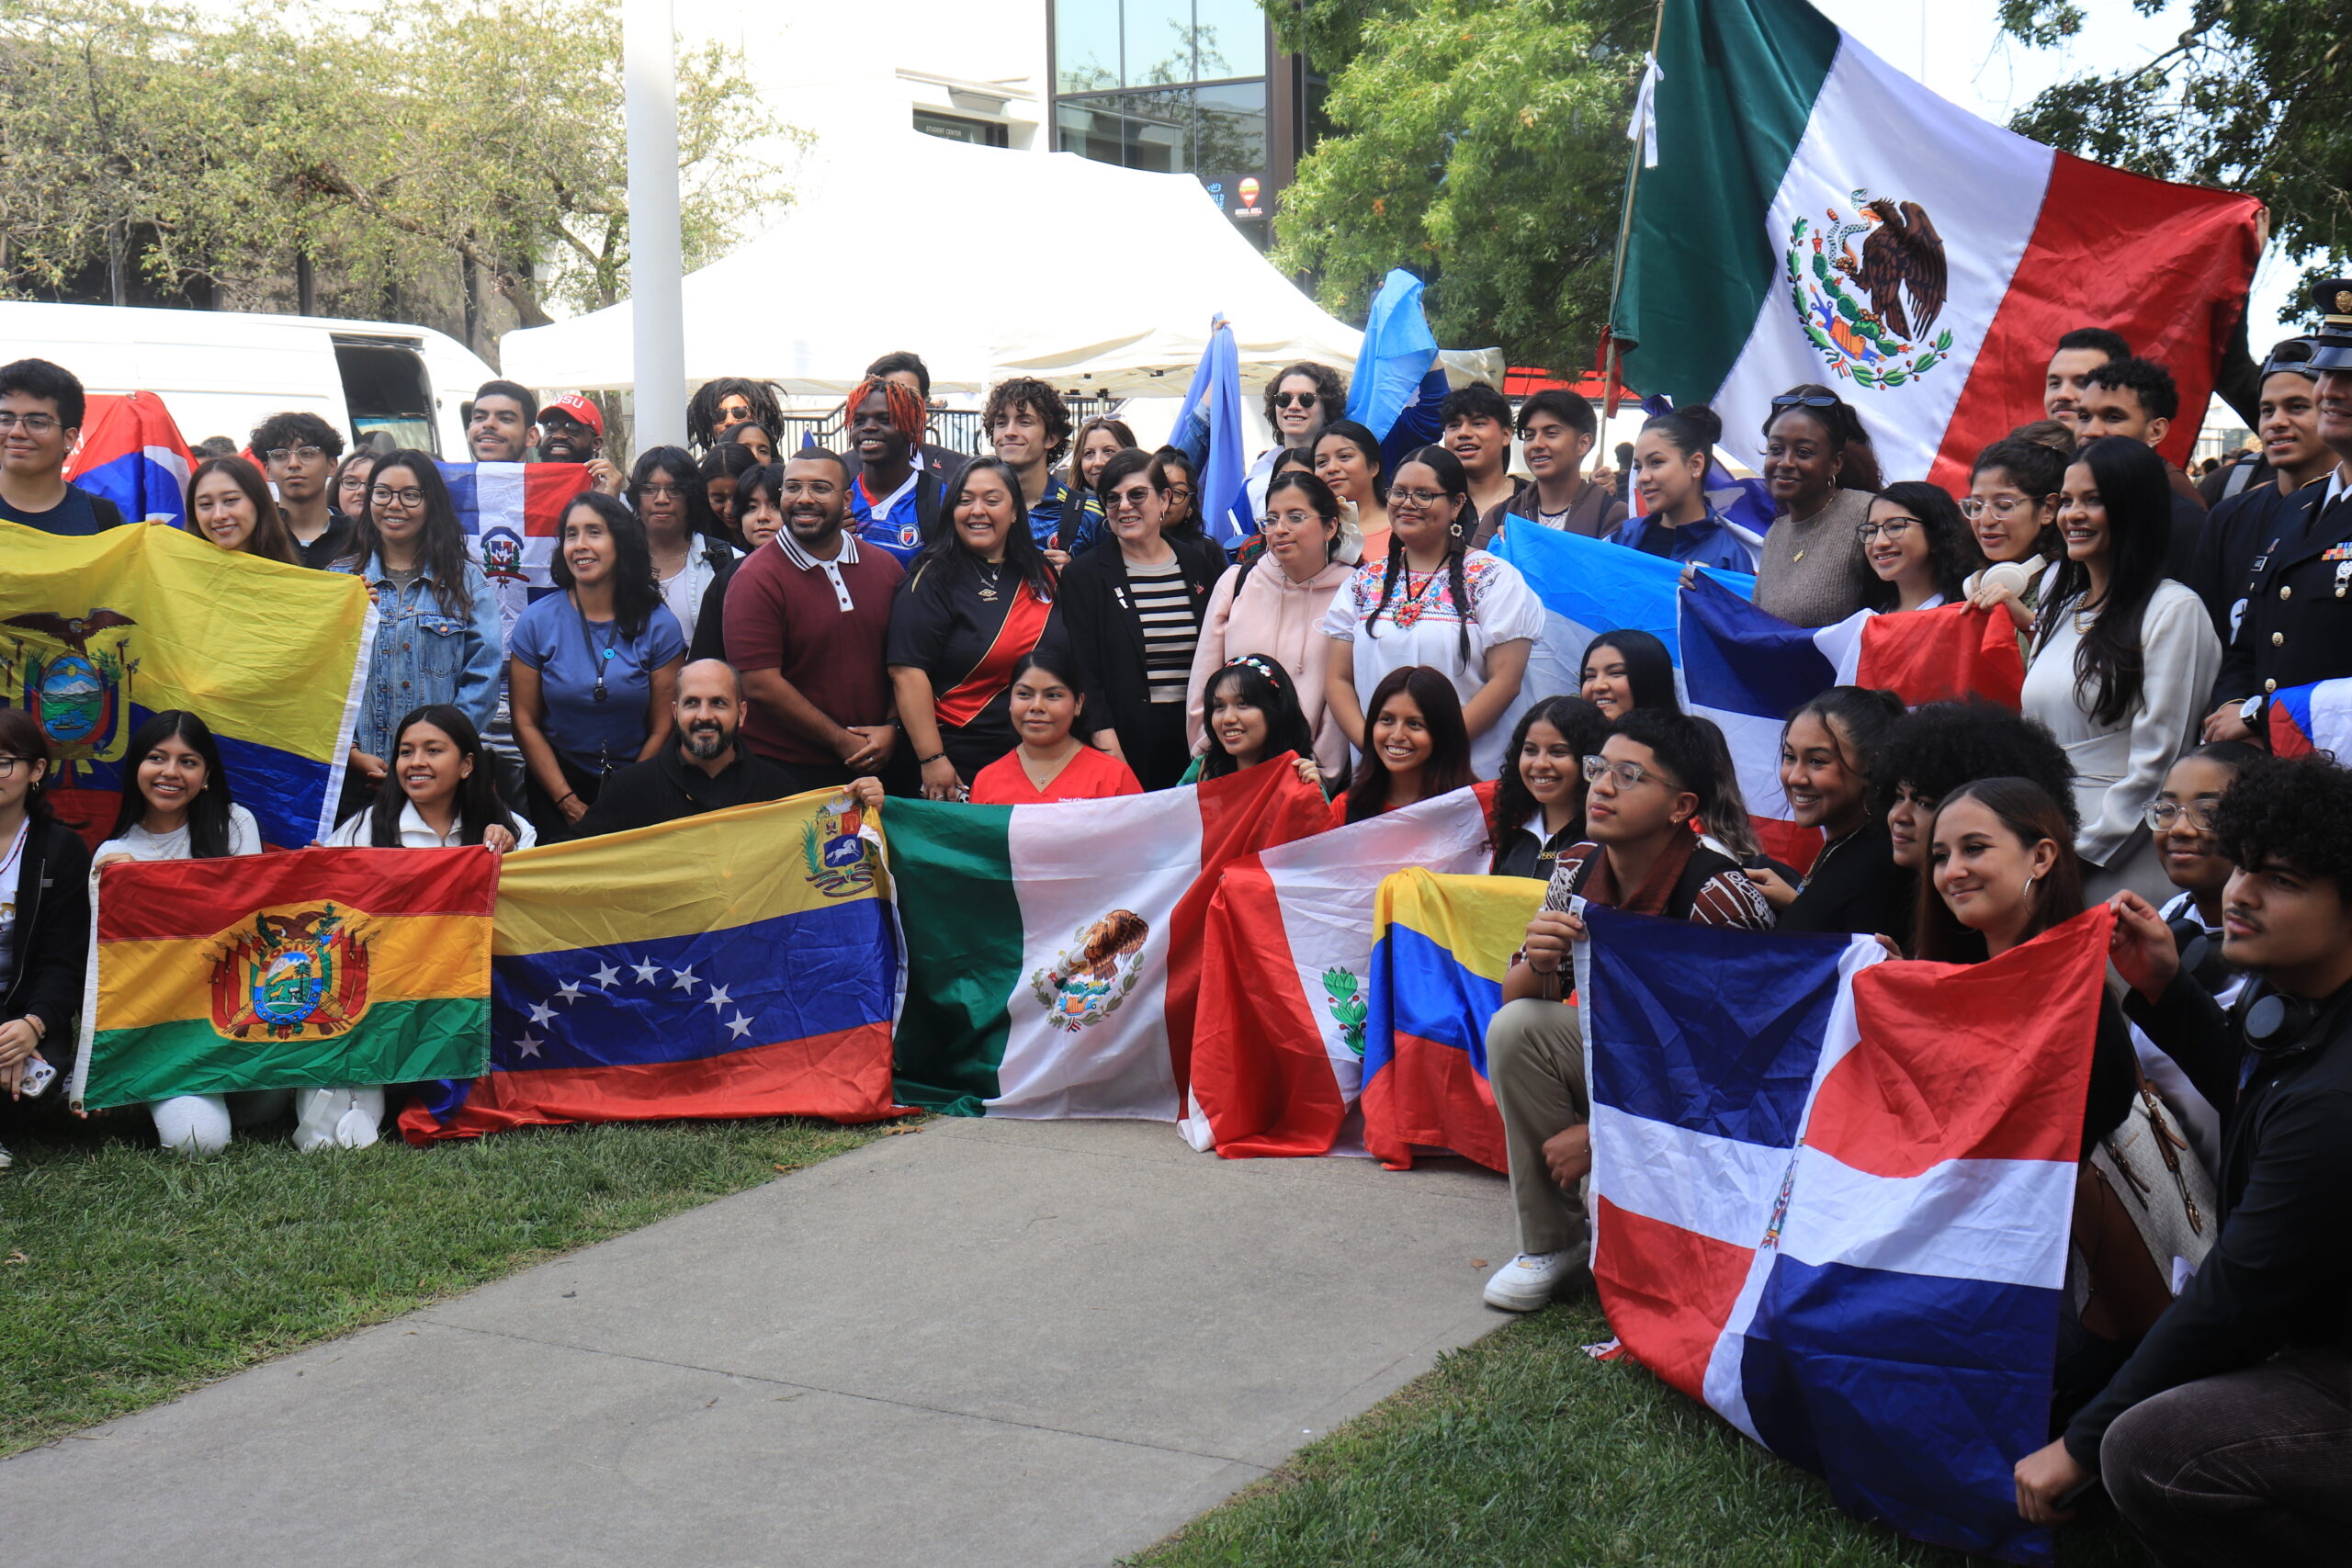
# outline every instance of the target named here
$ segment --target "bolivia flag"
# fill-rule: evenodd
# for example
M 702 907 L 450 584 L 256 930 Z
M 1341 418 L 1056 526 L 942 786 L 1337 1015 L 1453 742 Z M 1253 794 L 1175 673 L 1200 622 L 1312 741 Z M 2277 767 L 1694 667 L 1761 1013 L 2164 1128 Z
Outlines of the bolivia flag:
M 501 604 L 503 633 L 508 637 L 526 603 L 555 591 L 550 569 L 566 505 L 590 486 L 583 466 L 565 463 L 437 463 L 450 491 L 470 558 L 483 570 Z
M 1363 1094 L 1366 1149 L 1391 1169 L 1409 1168 L 1415 1145 L 1449 1149 L 1498 1171 L 1509 1168 L 1502 1128 L 1487 1077 L 1483 1032 L 1499 1006 L 1503 978 L 1546 891 L 1544 882 L 1510 877 L 1436 874 L 1414 868 L 1387 876 L 1379 887 L 1374 919 L 1370 1017 L 1366 1033 Z
M 1195 785 L 1097 801 L 1008 807 L 892 799 L 885 810 L 885 834 L 909 963 L 906 1000 L 898 1026 L 899 1097 L 908 1102 L 964 1115 L 1178 1119 L 1188 1077 L 1206 910 L 1222 869 L 1240 856 L 1328 828 L 1330 807 L 1285 760 Z
M 2185 460 L 2258 257 L 2260 205 L 2251 197 L 2145 179 L 2054 151 L 1973 118 L 1872 55 L 1803 0 L 1666 0 L 1657 51 L 1653 155 L 1638 170 L 1623 289 L 1613 314 L 1618 337 L 1637 342 L 1625 373 L 1642 390 L 1714 404 L 1735 434 L 1760 427 L 1772 396 L 1799 382 L 1826 382 L 1857 405 L 1890 479 L 1926 478 L 1961 494 L 1976 451 L 2041 412 L 2043 372 L 2057 338 L 2078 326 L 2109 327 L 2175 375 L 2184 411 L 2165 450 Z
M 496 855 L 475 847 L 432 850 L 334 849 L 236 858 L 107 864 L 97 874 L 96 952 L 83 1016 L 83 1047 L 73 1089 L 77 1105 L 97 1110 L 188 1094 L 220 1094 L 252 1089 L 398 1083 L 475 1073 L 484 1061 L 489 1017 L 491 915 L 500 871 Z
M 492 1043 L 487 1076 L 454 1084 L 401 1114 L 401 1134 L 413 1144 L 556 1122 L 804 1114 L 857 1122 L 892 1115 L 889 1020 L 900 976 L 875 852 L 841 793 L 819 792 L 508 855 L 497 899 Z
M 1819 831 L 1796 828 L 1779 780 L 1780 733 L 1788 714 L 1832 684 L 1855 684 L 1892 691 L 1911 705 L 1973 694 L 2015 710 L 2019 701 L 2024 667 L 2007 617 L 1959 604 L 1890 615 L 1863 613 L 1826 627 L 1802 629 L 1772 616 L 1704 575 L 1682 594 L 1679 641 L 1688 710 L 1721 727 L 1737 768 L 1739 784 L 1763 846 L 1773 856 L 1804 869 L 1819 849 Z
M 1591 1087 L 1593 1274 L 1612 1330 L 1644 1365 L 1776 1453 L 1823 1474 L 1840 1506 L 1935 1544 L 2027 1562 L 2049 1562 L 2050 1535 L 2017 1517 L 2011 1465 L 2046 1442 L 2081 1131 L 2113 914 L 2100 907 L 1996 959 L 1972 966 L 1889 961 L 1872 937 L 1755 936 L 1588 908 L 1577 964 Z
M 1487 810 L 1493 785 L 1480 784 L 1244 857 L 1227 867 L 1208 907 L 1200 970 L 1200 1009 L 1191 1077 L 1194 1113 L 1184 1124 L 1188 1139 L 1229 1157 L 1322 1155 L 1331 1150 L 1362 1082 L 1371 992 L 1374 905 L 1383 876 L 1413 866 L 1451 873 L 1481 872 L 1490 857 Z

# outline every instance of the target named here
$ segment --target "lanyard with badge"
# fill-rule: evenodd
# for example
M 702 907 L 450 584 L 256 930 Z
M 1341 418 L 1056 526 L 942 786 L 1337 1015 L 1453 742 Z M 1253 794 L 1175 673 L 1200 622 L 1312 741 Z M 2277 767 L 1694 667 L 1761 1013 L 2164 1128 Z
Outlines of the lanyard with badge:
M 618 624 L 614 622 L 612 638 L 600 646 L 580 604 L 577 593 L 567 594 L 571 600 L 594 662 L 594 680 L 590 695 L 593 701 L 601 705 L 609 698 L 605 671 L 606 664 L 617 656 Z M 607 741 L 599 740 L 599 773 L 609 773 L 612 768 Z

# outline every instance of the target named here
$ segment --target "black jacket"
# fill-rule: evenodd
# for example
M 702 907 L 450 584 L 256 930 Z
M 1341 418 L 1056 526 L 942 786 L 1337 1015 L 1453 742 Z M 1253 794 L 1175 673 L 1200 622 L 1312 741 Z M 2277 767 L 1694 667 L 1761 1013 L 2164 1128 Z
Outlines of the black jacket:
M 1150 705 L 1144 636 L 1130 598 L 1124 556 L 1113 540 L 1095 551 L 1076 558 L 1060 577 L 1058 604 L 1080 671 L 1089 689 L 1081 728 L 1090 733 L 1098 726 L 1140 725 Z M 1206 555 L 1197 550 L 1175 549 L 1180 574 L 1187 585 L 1196 630 L 1222 566 L 1212 568 Z
M 90 852 L 79 836 L 60 823 L 36 819 L 30 826 L 14 894 L 16 915 L 12 938 L 13 977 L 0 1001 L 0 1021 L 37 1017 L 46 1031 L 41 1055 L 54 1066 L 71 1061 L 74 1042 L 68 1025 L 82 1004 L 87 953 L 91 938 L 89 891 Z
M 2076 1461 L 2096 1469 L 2106 1427 L 2125 1411 L 2168 1388 L 2256 1364 L 2290 1344 L 2352 1348 L 2352 987 L 2319 1004 L 2311 1025 L 2290 1045 L 2261 1054 L 2248 1051 L 2237 1026 L 2245 1010 L 2268 988 L 2250 982 L 2229 1016 L 2183 971 L 2154 1005 L 2134 991 L 2124 1004 L 2131 1017 L 2187 1074 L 2223 1117 L 2217 1240 L 2203 1264 L 2104 1391 L 2068 1425 L 2064 1440 Z
M 2352 496 L 2346 496 L 2305 525 L 2299 538 L 2271 550 L 2269 537 L 2259 541 L 2245 587 L 2245 607 L 2242 621 L 2223 657 L 2214 694 L 2214 704 L 2352 674 Z M 2291 520 L 2309 515 L 2282 506 L 2273 537 L 2281 536 Z M 2316 506 L 2325 495 L 2325 480 L 2304 487 Z
M 730 807 L 778 799 L 794 793 L 794 782 L 780 765 L 753 754 L 738 741 L 735 761 L 714 777 L 686 761 L 680 747 L 673 743 L 654 758 L 628 765 L 606 776 L 594 803 L 578 823 L 573 837 L 583 838 L 655 825 Z
M 1884 935 L 1907 949 L 1911 944 L 1917 885 L 1912 875 L 1893 862 L 1890 838 L 1882 818 L 1873 816 L 1849 836 L 1826 848 L 1802 884 L 1796 898 L 1779 914 L 1774 930 L 1783 933 L 1862 933 Z

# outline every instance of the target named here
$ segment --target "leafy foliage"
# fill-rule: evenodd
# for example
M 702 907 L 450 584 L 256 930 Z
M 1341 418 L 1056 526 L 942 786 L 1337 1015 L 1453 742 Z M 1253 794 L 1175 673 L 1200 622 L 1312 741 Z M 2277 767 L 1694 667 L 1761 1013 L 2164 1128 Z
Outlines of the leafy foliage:
M 2190 0 L 2182 30 L 2171 48 L 2138 69 L 2068 81 L 2048 89 L 2012 120 L 2012 129 L 2049 143 L 2153 175 L 2246 191 L 2268 204 L 2273 230 L 2290 257 L 2325 272 L 2352 255 L 2352 0 Z M 2086 17 L 2073 0 L 2004 0 L 2002 17 L 2006 30 L 2032 46 L 2056 47 L 2080 34 Z M 2133 0 L 2145 16 L 2164 11 L 2169 0 Z
M 1306 0 L 1295 7 L 1266 0 L 1284 44 L 1331 68 L 1327 111 L 1334 128 L 1304 160 L 1283 198 L 1275 263 L 1309 279 L 1323 306 L 1360 321 L 1386 270 L 1401 265 L 1424 276 L 1430 324 L 1442 343 L 1504 344 L 1514 362 L 1571 367 L 1589 362 L 1605 315 L 1629 147 L 1624 133 L 1651 29 L 1653 6 L 1634 0 Z
M 255 0 L 235 13 L 169 0 L 15 0 L 0 13 L 0 292 L 51 293 L 116 252 L 164 290 L 279 277 L 307 255 L 348 300 L 427 290 L 460 259 L 472 263 L 528 325 L 547 321 L 543 297 L 590 309 L 619 299 L 627 283 L 626 152 L 618 11 L 593 6 L 549 27 L 456 0 L 415 0 L 396 8 L 284 8 Z M 744 222 L 775 199 L 774 172 L 735 150 L 787 130 L 762 111 L 741 57 L 715 46 L 682 55 L 678 67 L 684 240 L 689 266 L 714 254 Z

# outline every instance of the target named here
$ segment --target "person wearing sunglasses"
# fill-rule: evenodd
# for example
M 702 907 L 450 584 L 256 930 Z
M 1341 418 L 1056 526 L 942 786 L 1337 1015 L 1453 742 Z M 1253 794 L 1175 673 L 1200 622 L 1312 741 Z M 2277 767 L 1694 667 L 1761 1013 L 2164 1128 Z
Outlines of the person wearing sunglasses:
M 303 410 L 275 413 L 260 423 L 250 434 L 250 450 L 261 459 L 300 561 L 303 566 L 323 570 L 354 555 L 356 547 L 356 525 L 350 515 L 335 506 L 332 484 L 345 444 L 340 433 L 320 415 Z
M 659 755 L 671 741 L 676 685 L 686 646 L 683 629 L 662 599 L 643 523 L 618 499 L 584 491 L 566 507 L 551 572 L 560 592 L 532 602 L 518 619 L 511 640 L 508 673 L 514 733 L 527 769 L 527 807 L 543 842 L 566 838 L 596 798 L 605 778 L 624 766 Z
M 355 554 L 344 565 L 365 583 L 376 606 L 377 634 L 352 740 L 338 821 L 368 804 L 388 775 L 398 721 L 416 707 L 441 703 L 458 707 L 480 728 L 497 713 L 503 637 L 498 602 L 481 569 L 468 558 L 466 540 L 439 468 L 428 453 L 406 449 L 391 453 L 376 465 L 362 512 L 356 520 Z
M 1778 511 L 1759 551 L 1755 604 L 1795 626 L 1813 627 L 1835 624 L 1864 607 L 1871 577 L 1855 532 L 1867 521 L 1872 496 L 1883 487 L 1867 434 L 1854 409 L 1826 387 L 1804 383 L 1774 397 L 1765 423 L 1762 473 Z
M 57 535 L 87 536 L 122 525 L 123 516 L 113 502 L 67 483 L 62 475 L 64 465 L 78 446 L 86 402 L 82 384 L 70 371 L 49 361 L 28 358 L 0 367 L 0 519 Z
M 1283 368 L 1265 389 L 1262 412 L 1277 437 L 1276 446 L 1258 455 L 1250 467 L 1245 482 L 1250 517 L 1263 517 L 1265 491 L 1282 458 L 1292 453 L 1306 455 L 1310 472 L 1315 444 L 1323 431 L 1344 415 L 1348 387 L 1341 374 L 1329 366 L 1302 361 Z

